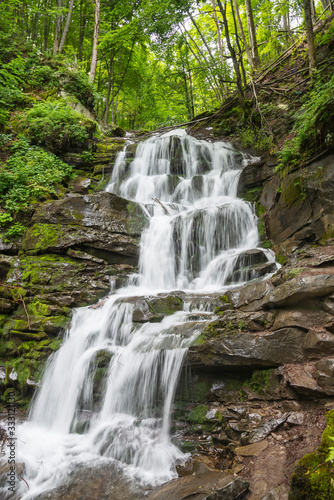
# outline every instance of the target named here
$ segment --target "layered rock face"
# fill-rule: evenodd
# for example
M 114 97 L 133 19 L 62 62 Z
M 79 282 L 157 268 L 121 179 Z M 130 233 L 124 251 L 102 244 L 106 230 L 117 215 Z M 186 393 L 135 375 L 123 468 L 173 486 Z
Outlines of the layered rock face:
M 243 170 L 238 191 L 256 203 L 262 227 L 262 238 L 267 244 L 271 243 L 285 265 L 269 279 L 252 282 L 242 287 L 231 289 L 221 296 L 216 312 L 221 317 L 207 327 L 189 350 L 183 380 L 176 398 L 175 429 L 181 447 L 208 465 L 225 471 L 229 470 L 250 483 L 249 498 L 262 500 L 277 499 L 331 498 L 333 494 L 331 482 L 330 462 L 325 462 L 332 444 L 328 436 L 333 435 L 334 401 L 334 249 L 333 230 L 333 156 L 327 157 L 306 167 L 302 172 L 292 172 L 282 179 L 275 173 L 276 161 L 269 160 L 250 165 Z M 192 474 L 190 463 L 181 473 Z
M 48 355 L 59 347 L 62 336 L 69 324 L 72 308 L 92 304 L 109 293 L 112 286 L 119 286 L 126 281 L 128 275 L 136 270 L 140 234 L 145 226 L 147 219 L 140 206 L 109 193 L 102 192 L 88 195 L 70 194 L 61 199 L 38 205 L 30 220 L 29 227 L 22 240 L 12 244 L 4 244 L 0 258 L 1 285 L 0 290 L 0 317 L 2 332 L 1 354 L 7 360 L 6 367 L 1 373 L 5 392 L 13 387 L 23 396 L 32 394 L 32 386 L 38 379 Z

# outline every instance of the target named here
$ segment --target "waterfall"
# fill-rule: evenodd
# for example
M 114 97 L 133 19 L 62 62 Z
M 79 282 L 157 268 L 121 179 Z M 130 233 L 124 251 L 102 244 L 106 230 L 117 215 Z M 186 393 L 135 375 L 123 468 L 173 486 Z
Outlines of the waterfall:
M 65 481 L 68 473 L 80 464 L 118 461 L 126 475 L 141 484 L 155 486 L 176 477 L 175 464 L 187 458 L 170 440 L 170 418 L 174 396 L 186 350 L 214 316 L 212 294 L 226 289 L 227 285 L 245 280 L 244 268 L 252 264 L 252 253 L 258 244 L 257 219 L 251 204 L 237 198 L 238 177 L 246 162 L 243 156 L 227 143 L 217 142 L 212 144 L 189 137 L 185 131 L 179 130 L 139 143 L 134 159 L 128 158 L 126 149 L 118 156 L 107 191 L 141 203 L 149 217 L 149 224 L 141 237 L 138 275 L 132 277 L 129 285 L 113 294 L 97 309 L 88 307 L 75 310 L 70 330 L 59 351 L 50 359 L 40 388 L 33 403 L 29 420 L 19 428 L 20 460 L 25 463 L 29 490 L 20 482 L 20 498 L 31 499 Z M 179 306 L 174 313 L 148 321 L 134 321 L 137 310 L 144 313 L 150 300 L 167 300 L 169 292 Z M 263 260 L 273 260 L 272 253 L 262 252 Z

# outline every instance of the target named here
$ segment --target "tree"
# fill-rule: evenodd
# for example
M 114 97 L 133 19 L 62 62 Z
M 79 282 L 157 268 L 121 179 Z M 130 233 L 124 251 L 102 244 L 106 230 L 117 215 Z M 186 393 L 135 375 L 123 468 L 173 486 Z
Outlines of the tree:
M 72 14 L 74 2 L 74 0 L 70 0 L 67 16 L 65 26 L 63 31 L 62 36 L 59 47 L 58 51 L 61 53 L 63 50 L 65 44 L 66 38 L 69 28 Z
M 312 19 L 311 0 L 303 0 L 303 4 L 305 19 L 305 24 L 307 41 L 308 49 L 309 68 L 310 76 L 312 77 L 316 68 L 315 50 L 314 41 L 314 37 Z
M 98 39 L 99 35 L 100 13 L 100 0 L 95 0 L 95 21 L 94 25 L 93 44 L 92 49 L 91 64 L 90 68 L 89 77 L 91 81 L 94 81 L 96 73 L 97 64 L 98 56 Z
M 257 41 L 254 21 L 253 17 L 253 13 L 251 4 L 251 0 L 245 0 L 246 13 L 247 17 L 247 21 L 249 37 L 252 56 L 254 67 L 255 69 L 259 68 L 261 64 L 258 52 Z

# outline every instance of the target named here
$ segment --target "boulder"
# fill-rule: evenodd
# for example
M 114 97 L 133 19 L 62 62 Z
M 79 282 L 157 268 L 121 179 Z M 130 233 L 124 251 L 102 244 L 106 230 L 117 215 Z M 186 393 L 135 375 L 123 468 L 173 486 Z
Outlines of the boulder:
M 63 199 L 39 205 L 32 219 L 32 225 L 25 234 L 22 245 L 24 251 L 32 253 L 66 253 L 69 248 L 73 248 L 83 250 L 98 257 L 106 260 L 110 263 L 137 263 L 138 257 L 138 239 L 147 222 L 147 218 L 139 205 L 107 192 L 103 192 L 84 196 L 78 194 L 69 196 Z
M 334 274 L 330 274 L 327 272 L 317 274 L 301 275 L 286 282 L 271 291 L 262 299 L 262 308 L 275 308 L 285 306 L 290 306 L 299 303 L 304 300 L 316 297 L 322 297 L 334 292 Z
M 232 500 L 240 498 L 242 494 L 248 490 L 248 483 L 239 477 L 221 472 L 214 472 L 207 472 L 184 477 L 173 480 L 163 485 L 147 496 L 148 500 L 185 500 L 191 497 L 194 500 Z
M 276 367 L 288 363 L 299 363 L 304 359 L 303 340 L 304 342 L 305 332 L 297 328 L 284 328 L 280 330 L 272 332 L 268 331 L 254 334 L 240 331 L 234 331 L 216 330 L 215 339 L 207 341 L 201 344 L 198 340 L 190 348 L 187 355 L 187 360 L 190 365 L 195 368 L 206 369 L 216 369 L 225 370 L 231 367 L 237 368 L 244 367 L 260 368 L 263 367 Z
M 332 154 L 303 168 L 302 172 L 294 172 L 285 176 L 281 184 L 281 193 L 277 202 L 273 206 L 269 200 L 266 208 L 269 210 L 265 218 L 270 238 L 274 244 L 283 245 L 289 253 L 306 242 L 325 240 L 334 235 L 334 224 L 334 171 L 333 167 L 334 155 Z

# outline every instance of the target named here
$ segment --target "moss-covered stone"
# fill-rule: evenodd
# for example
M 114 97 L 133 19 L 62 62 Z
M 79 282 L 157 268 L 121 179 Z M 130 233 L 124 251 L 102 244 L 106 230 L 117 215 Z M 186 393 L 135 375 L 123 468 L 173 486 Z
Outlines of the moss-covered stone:
M 289 500 L 330 500 L 334 499 L 334 465 L 332 460 L 328 460 L 329 448 L 333 447 L 334 431 L 334 409 L 326 414 L 327 426 L 322 436 L 321 444 L 317 451 L 311 454 L 306 455 L 299 461 L 292 478 L 291 489 L 289 495 Z
M 161 314 L 165 316 L 173 314 L 178 311 L 181 311 L 183 308 L 183 302 L 181 298 L 174 295 L 167 295 L 169 296 L 159 298 L 159 297 L 151 299 L 147 301 L 149 307 L 153 314 Z
M 188 420 L 194 424 L 202 424 L 206 422 L 206 415 L 208 411 L 208 407 L 204 405 L 200 405 L 196 407 L 195 407 L 188 416 Z
M 28 229 L 23 239 L 22 246 L 23 251 L 44 251 L 55 246 L 62 236 L 62 228 L 60 224 L 47 224 L 36 223 L 32 227 Z

